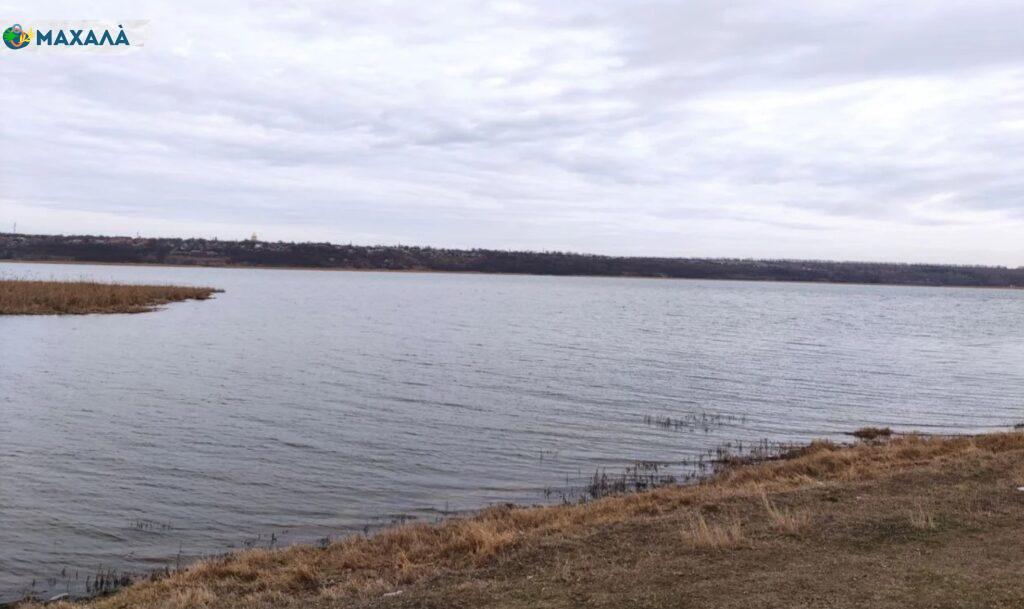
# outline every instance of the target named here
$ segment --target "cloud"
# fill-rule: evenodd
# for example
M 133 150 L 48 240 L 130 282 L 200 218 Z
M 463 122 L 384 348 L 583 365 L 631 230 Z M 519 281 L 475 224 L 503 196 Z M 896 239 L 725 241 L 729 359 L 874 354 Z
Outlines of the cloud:
M 290 8 L 273 3 L 148 3 L 143 15 L 136 4 L 98 2 L 89 17 L 150 19 L 147 47 L 125 56 L 1 52 L 0 139 L 18 152 L 0 156 L 0 223 L 38 232 L 88 232 L 245 237 L 254 230 L 269 239 L 421 243 L 441 246 L 558 249 L 618 254 L 850 258 L 1024 264 L 1019 238 L 1024 218 L 1024 40 L 1013 26 L 1024 21 L 1024 6 L 1010 2 L 795 2 L 784 9 L 761 2 L 589 2 L 314 2 Z M 69 2 L 0 4 L 0 16 L 30 24 L 32 15 L 49 18 L 80 16 L 80 6 Z

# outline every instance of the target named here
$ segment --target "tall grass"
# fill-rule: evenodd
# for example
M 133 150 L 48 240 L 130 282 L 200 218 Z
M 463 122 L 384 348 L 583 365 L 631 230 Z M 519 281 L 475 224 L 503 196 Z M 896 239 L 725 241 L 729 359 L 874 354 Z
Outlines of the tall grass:
M 912 510 L 908 514 L 910 525 L 914 528 L 920 530 L 933 530 L 937 528 L 935 518 L 933 513 L 927 510 L 921 502 L 917 502 Z
M 743 542 L 744 537 L 741 523 L 737 520 L 727 524 L 713 524 L 708 522 L 702 514 L 697 513 L 686 528 L 682 531 L 683 540 L 693 547 L 700 549 L 721 550 L 735 547 Z
M 810 514 L 800 511 L 793 511 L 776 506 L 762 489 L 761 496 L 761 501 L 772 524 L 779 532 L 787 534 L 796 534 L 810 522 Z
M 191 299 L 204 300 L 220 290 L 204 287 L 187 287 L 164 285 L 131 285 L 82 281 L 47 281 L 8 279 L 0 279 L 0 315 L 32 315 L 110 313 L 137 313 L 151 311 L 164 304 Z

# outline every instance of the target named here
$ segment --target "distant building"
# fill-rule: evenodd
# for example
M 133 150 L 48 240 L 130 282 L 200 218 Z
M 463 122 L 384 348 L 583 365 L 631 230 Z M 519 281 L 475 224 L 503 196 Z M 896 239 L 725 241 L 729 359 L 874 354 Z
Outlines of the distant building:
M 252 242 L 256 242 L 258 241 L 258 237 L 257 233 L 253 232 L 249 240 Z

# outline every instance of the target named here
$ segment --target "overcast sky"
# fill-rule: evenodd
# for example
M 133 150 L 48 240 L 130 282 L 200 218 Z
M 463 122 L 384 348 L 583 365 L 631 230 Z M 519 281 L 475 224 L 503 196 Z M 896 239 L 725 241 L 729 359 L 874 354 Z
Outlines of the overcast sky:
M 0 48 L 0 231 L 82 233 L 245 238 L 255 231 L 263 239 L 583 251 L 632 255 L 777 257 L 1024 264 L 1024 2 L 730 2 L 718 1 L 400 2 L 324 1 L 283 8 L 284 2 L 0 2 L 2 27 L 35 19 L 149 19 L 147 46 L 123 57 L 67 52 L 27 53 Z

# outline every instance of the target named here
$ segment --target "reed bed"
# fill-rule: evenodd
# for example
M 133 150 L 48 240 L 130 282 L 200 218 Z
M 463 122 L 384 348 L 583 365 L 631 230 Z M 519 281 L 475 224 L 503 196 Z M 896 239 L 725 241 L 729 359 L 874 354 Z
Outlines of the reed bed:
M 0 315 L 54 315 L 132 313 L 148 312 L 166 304 L 187 300 L 205 300 L 221 290 L 207 287 L 188 287 L 168 285 L 134 285 L 85 281 L 58 281 L 11 279 L 0 279 Z

